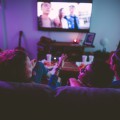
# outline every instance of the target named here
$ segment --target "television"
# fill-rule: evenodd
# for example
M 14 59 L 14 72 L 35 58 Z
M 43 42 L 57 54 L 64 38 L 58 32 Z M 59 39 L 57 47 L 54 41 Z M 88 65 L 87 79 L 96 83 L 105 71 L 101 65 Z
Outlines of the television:
M 38 30 L 49 31 L 60 31 L 77 32 L 89 32 L 90 30 L 91 21 L 92 9 L 92 0 L 77 0 L 71 1 L 73 0 L 66 1 L 58 0 L 54 1 L 56 0 L 37 0 L 37 24 Z

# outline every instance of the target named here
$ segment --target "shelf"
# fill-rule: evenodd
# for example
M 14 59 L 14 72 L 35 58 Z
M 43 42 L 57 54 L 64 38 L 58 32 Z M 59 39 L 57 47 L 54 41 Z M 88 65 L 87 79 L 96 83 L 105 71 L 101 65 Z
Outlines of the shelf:
M 54 56 L 61 56 L 62 53 L 67 54 L 69 58 L 69 60 L 73 60 L 73 61 L 75 60 L 76 61 L 81 59 L 81 55 L 84 54 L 84 48 L 89 47 L 93 48 L 95 46 L 88 46 L 84 45 L 82 46 L 79 44 L 71 42 L 52 42 L 52 43 L 44 45 L 41 44 L 41 46 L 39 43 L 38 48 L 43 48 L 43 50 L 39 49 L 38 50 L 38 59 L 43 59 L 46 55 L 47 53 L 51 53 L 53 57 Z

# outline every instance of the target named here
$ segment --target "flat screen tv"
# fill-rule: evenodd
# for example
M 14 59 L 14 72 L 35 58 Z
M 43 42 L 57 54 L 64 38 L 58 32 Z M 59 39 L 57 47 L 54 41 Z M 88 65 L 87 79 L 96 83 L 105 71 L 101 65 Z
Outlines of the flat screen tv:
M 67 1 L 53 0 L 49 1 L 37 0 L 37 22 L 38 30 L 53 31 L 60 31 L 77 32 L 89 32 L 90 30 L 91 21 L 92 9 L 92 0 L 81 0 L 75 1 L 77 0 L 72 1 L 72 0 Z

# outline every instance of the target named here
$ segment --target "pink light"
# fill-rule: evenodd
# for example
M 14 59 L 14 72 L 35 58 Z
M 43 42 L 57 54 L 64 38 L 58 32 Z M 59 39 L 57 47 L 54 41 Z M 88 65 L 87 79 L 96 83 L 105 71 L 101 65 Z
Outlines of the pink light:
M 72 41 L 76 43 L 78 41 L 75 39 Z

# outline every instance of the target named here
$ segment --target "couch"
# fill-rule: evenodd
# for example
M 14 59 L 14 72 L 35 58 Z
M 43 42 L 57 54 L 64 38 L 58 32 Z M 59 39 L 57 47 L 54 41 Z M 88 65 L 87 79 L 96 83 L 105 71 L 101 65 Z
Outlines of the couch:
M 17 120 L 18 118 L 22 120 L 24 119 L 28 120 L 29 119 L 37 120 L 39 119 L 44 120 L 48 119 L 52 120 L 63 119 L 73 119 L 73 120 L 77 118 L 80 119 L 80 118 L 89 119 L 98 119 L 98 118 L 102 119 L 106 117 L 106 119 L 114 117 L 112 118 L 116 119 L 117 115 L 119 116 L 120 106 L 120 89 L 110 88 L 96 88 L 80 87 L 62 86 L 56 89 L 57 90 L 53 90 L 48 86 L 43 84 L 23 83 L 8 82 L 0 81 L 0 118 L 8 119 L 7 118 L 7 117 L 12 120 L 14 119 Z

